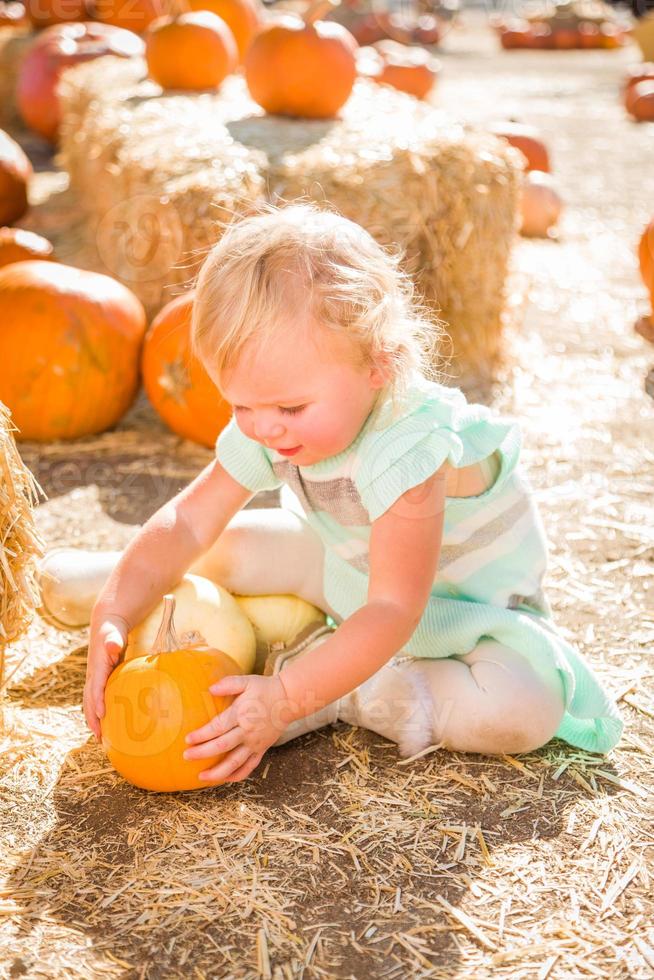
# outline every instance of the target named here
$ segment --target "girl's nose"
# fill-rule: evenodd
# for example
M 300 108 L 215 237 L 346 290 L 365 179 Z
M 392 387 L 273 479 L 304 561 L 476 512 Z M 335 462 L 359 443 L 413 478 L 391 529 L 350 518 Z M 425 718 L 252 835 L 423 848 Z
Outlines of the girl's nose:
M 285 430 L 284 426 L 277 421 L 263 419 L 255 423 L 255 429 L 257 438 L 265 441 L 278 439 L 284 434 Z

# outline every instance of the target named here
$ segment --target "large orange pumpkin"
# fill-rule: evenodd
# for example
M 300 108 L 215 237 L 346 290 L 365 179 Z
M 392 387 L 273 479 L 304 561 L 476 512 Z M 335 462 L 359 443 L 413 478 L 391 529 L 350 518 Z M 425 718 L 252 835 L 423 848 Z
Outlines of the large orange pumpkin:
M 510 121 L 494 123 L 490 128 L 496 136 L 504 138 L 508 143 L 521 151 L 525 157 L 527 162 L 526 171 L 550 172 L 550 162 L 548 150 L 540 135 L 539 131 L 534 127 Z
M 19 111 L 26 125 L 53 144 L 57 139 L 60 120 L 60 109 L 56 88 L 62 72 L 70 66 L 110 54 L 122 57 L 129 57 L 142 54 L 144 49 L 142 40 L 132 32 L 102 24 L 86 23 L 56 25 L 45 30 L 31 47 L 22 63 L 18 78 L 16 94 Z
M 21 229 L 5 227 L 0 227 L 0 267 L 16 262 L 30 260 L 54 260 L 54 250 L 52 244 L 45 238 L 33 232 Z
M 88 18 L 86 0 L 24 0 L 27 18 L 37 30 L 61 23 L 82 21 Z
M 251 43 L 245 59 L 245 79 L 252 98 L 268 113 L 295 117 L 328 118 L 334 117 L 350 96 L 356 77 L 356 53 L 358 45 L 351 33 L 339 23 L 319 20 L 327 5 L 320 0 L 304 17 L 288 14 L 262 28 Z
M 240 63 L 244 58 L 245 54 L 252 40 L 264 22 L 264 7 L 258 0 L 189 0 L 189 5 L 192 10 L 209 10 L 222 18 L 230 29 L 236 41 Z
M 0 225 L 9 224 L 19 219 L 26 211 L 28 207 L 28 188 L 33 172 L 31 164 L 21 147 L 4 131 L 0 129 Z
M 652 219 L 643 232 L 639 241 L 638 254 L 641 275 L 644 283 L 652 295 L 653 304 L 654 306 L 654 219 Z
M 101 23 L 140 33 L 144 32 L 157 18 L 175 12 L 173 3 L 168 0 L 89 0 L 93 18 Z
M 169 792 L 206 788 L 215 784 L 199 779 L 199 773 L 216 765 L 225 755 L 191 760 L 183 760 L 186 734 L 204 725 L 233 702 L 233 697 L 216 697 L 207 690 L 224 677 L 243 674 L 240 668 L 226 653 L 209 647 L 181 648 L 172 621 L 175 601 L 173 596 L 164 596 L 165 612 L 152 654 L 134 658 L 119 664 L 110 675 L 105 690 L 105 714 L 101 721 L 102 744 L 112 765 L 128 781 L 141 788 L 154 791 Z
M 212 448 L 218 435 L 230 419 L 231 407 L 222 397 L 198 359 L 192 354 L 190 334 L 193 292 L 179 297 L 165 306 L 154 319 L 146 336 L 143 348 L 141 371 L 145 390 L 151 403 L 164 422 L 178 435 Z
M 226 23 L 217 15 L 205 10 L 181 14 L 174 18 L 162 18 L 151 24 L 145 34 L 147 64 L 150 76 L 164 89 L 200 90 L 218 87 L 227 75 L 234 71 L 238 62 L 238 53 L 234 37 Z
M 146 325 L 142 304 L 128 289 L 110 277 L 46 261 L 24 261 L 0 268 L 0 398 L 10 409 L 19 431 L 18 438 L 42 441 L 73 438 L 105 431 L 118 421 L 130 405 L 137 391 L 139 356 Z

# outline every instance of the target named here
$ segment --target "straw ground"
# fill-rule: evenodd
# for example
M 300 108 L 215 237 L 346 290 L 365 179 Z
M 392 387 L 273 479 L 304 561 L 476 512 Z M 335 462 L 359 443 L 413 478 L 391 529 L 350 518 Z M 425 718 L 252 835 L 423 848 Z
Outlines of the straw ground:
M 496 393 L 497 407 L 523 419 L 526 465 L 538 496 L 552 549 L 548 587 L 560 626 L 580 647 L 619 699 L 626 722 L 625 739 L 609 759 L 578 752 L 559 742 L 515 759 L 434 753 L 400 764 L 394 747 L 373 735 L 341 725 L 268 753 L 254 777 L 233 787 L 174 796 L 147 795 L 113 775 L 85 727 L 80 707 L 85 664 L 76 650 L 85 634 L 60 633 L 40 623 L 10 651 L 16 670 L 8 693 L 13 729 L 3 744 L 1 938 L 6 976 L 151 978 L 476 977 L 540 978 L 649 977 L 653 973 L 651 760 L 654 728 L 651 499 L 654 492 L 652 433 L 654 413 L 641 383 L 652 356 L 630 327 L 645 298 L 637 277 L 633 246 L 654 197 L 648 131 L 626 122 L 615 95 L 628 53 L 498 54 L 491 37 L 471 28 L 449 37 L 441 99 L 473 116 L 518 112 L 544 127 L 569 207 L 558 242 L 522 242 L 515 253 L 515 296 L 523 326 L 513 340 L 516 363 Z M 168 436 L 141 403 L 115 434 L 46 452 L 25 444 L 22 452 L 51 498 L 37 513 L 47 543 L 116 547 L 148 513 L 197 472 L 208 455 Z

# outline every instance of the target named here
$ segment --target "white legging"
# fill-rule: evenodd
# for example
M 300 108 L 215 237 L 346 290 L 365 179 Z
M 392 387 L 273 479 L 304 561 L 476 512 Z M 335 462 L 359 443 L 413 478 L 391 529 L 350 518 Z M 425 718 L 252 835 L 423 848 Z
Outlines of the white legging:
M 466 656 L 430 660 L 410 658 L 387 664 L 357 690 L 366 703 L 366 727 L 393 738 L 397 728 L 397 704 L 407 692 L 413 692 L 423 718 L 427 702 L 431 728 L 426 744 L 439 743 L 451 750 L 492 754 L 530 751 L 545 744 L 556 732 L 564 712 L 563 689 L 559 672 L 547 663 L 536 668 L 521 653 L 486 637 Z M 188 569 L 213 580 L 232 592 L 245 595 L 296 594 L 330 614 L 337 624 L 343 621 L 325 600 L 323 586 L 324 544 L 305 519 L 291 510 L 280 508 L 243 509 L 232 520 L 211 549 Z M 417 741 L 407 738 L 404 753 L 422 745 L 426 737 L 423 730 Z

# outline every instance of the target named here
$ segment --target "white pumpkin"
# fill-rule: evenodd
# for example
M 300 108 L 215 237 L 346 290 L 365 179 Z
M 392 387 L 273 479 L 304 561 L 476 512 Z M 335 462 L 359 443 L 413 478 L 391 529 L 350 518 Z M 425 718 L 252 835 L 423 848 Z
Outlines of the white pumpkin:
M 201 576 L 187 574 L 170 593 L 175 597 L 175 630 L 182 646 L 205 645 L 228 654 L 241 668 L 245 674 L 253 672 L 257 645 L 254 630 L 247 616 L 232 594 L 221 586 Z M 163 616 L 164 604 L 163 599 L 142 622 L 129 633 L 125 661 L 151 652 Z

